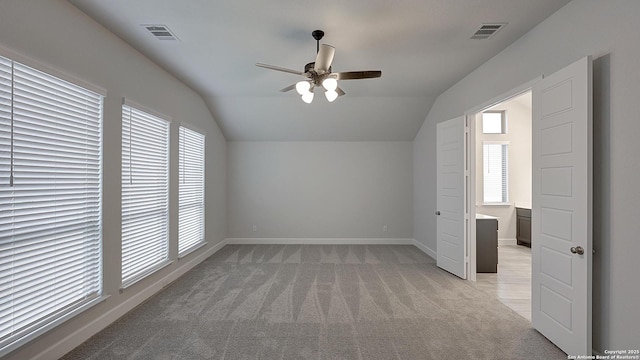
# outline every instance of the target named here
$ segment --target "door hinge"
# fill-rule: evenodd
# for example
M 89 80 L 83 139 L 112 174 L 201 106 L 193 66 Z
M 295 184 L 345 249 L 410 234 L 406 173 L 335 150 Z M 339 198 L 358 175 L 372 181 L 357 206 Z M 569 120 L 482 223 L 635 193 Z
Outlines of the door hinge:
M 468 264 L 469 262 L 469 258 L 467 255 L 465 258 L 465 263 Z

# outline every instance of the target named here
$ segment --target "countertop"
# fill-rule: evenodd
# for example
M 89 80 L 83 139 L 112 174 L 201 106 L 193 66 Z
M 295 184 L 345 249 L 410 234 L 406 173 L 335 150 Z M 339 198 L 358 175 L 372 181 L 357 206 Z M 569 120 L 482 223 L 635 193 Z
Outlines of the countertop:
M 498 219 L 498 217 L 477 213 L 476 214 L 476 219 Z

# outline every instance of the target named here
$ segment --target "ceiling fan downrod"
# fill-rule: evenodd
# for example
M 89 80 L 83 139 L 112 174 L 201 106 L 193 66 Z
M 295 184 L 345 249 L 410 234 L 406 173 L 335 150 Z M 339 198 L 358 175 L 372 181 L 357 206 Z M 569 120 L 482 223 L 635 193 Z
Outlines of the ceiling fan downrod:
M 324 31 L 320 30 L 314 30 L 312 33 L 313 38 L 317 41 L 317 54 L 319 51 L 319 41 L 323 38 L 324 34 Z

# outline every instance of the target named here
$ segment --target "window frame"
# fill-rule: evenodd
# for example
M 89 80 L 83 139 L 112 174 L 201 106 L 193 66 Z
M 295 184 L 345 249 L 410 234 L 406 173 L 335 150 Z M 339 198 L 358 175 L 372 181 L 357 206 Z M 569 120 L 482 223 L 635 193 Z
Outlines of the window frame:
M 57 193 L 67 184 L 74 195 L 83 193 L 84 202 L 76 199 L 72 201 L 86 210 L 83 217 L 90 211 L 94 214 L 88 222 L 91 226 L 75 229 L 82 234 L 80 238 L 54 236 L 59 240 L 65 239 L 64 244 L 77 243 L 91 244 L 93 256 L 84 255 L 72 263 L 91 271 L 73 282 L 83 290 L 78 292 L 65 292 L 66 305 L 50 308 L 48 312 L 34 316 L 32 322 L 13 330 L 0 341 L 0 357 L 5 355 L 108 298 L 104 295 L 103 272 L 103 207 L 104 135 L 104 102 L 106 90 L 82 81 L 16 53 L 0 48 L 0 56 L 5 64 L 10 64 L 10 78 L 4 92 L 9 93 L 8 106 L 9 110 L 4 121 L 8 123 L 9 142 L 4 150 L 9 153 L 9 183 L 2 184 L 12 189 L 11 204 L 19 200 L 18 187 L 21 181 L 30 181 L 31 173 L 25 177 L 14 177 L 20 170 L 14 167 L 17 163 L 30 160 L 19 167 L 37 169 L 42 167 L 39 187 L 48 189 L 39 196 L 39 201 L 54 204 L 55 211 L 46 211 L 36 220 L 32 218 L 28 220 L 55 227 L 55 234 L 68 234 L 67 226 L 61 226 L 61 220 L 70 216 L 61 211 L 61 197 L 71 196 L 69 191 L 63 191 L 58 195 L 45 195 Z M 43 153 L 44 147 L 39 146 L 25 148 L 14 153 L 14 146 L 31 143 L 35 131 L 42 145 L 48 139 L 57 141 L 58 145 Z M 71 179 L 81 179 L 71 166 L 78 166 L 85 162 L 85 171 L 91 176 L 82 191 L 78 191 L 77 183 Z M 54 135 L 64 127 L 74 127 L 77 131 L 62 137 Z M 45 113 L 31 110 L 43 106 L 58 106 L 55 111 Z M 60 258 L 69 259 L 70 252 L 47 256 L 50 251 L 44 257 L 51 260 Z M 49 187 L 43 184 L 55 178 L 59 187 Z M 69 136 L 79 139 L 86 137 L 83 148 Z M 94 105 L 93 114 L 86 110 L 91 100 Z M 15 274 L 11 260 L 4 264 Z M 29 256 L 29 263 L 42 258 Z M 7 237 L 9 245 L 23 240 L 11 240 Z M 30 132 L 15 136 L 21 132 L 20 127 Z M 92 279 L 90 287 L 85 283 L 87 278 Z M 46 237 L 38 235 L 38 241 L 43 241 Z M 17 220 L 13 219 L 5 224 L 13 224 Z M 67 165 L 63 167 L 59 166 L 64 160 Z M 37 86 L 27 92 L 28 86 Z M 72 113 L 83 107 L 84 111 Z M 14 246 L 7 251 L 16 251 Z M 70 100 L 69 96 L 80 96 Z M 17 108 L 23 108 L 18 115 Z M 36 160 L 29 155 L 37 155 Z M 88 197 L 89 192 L 96 194 Z M 15 89 L 18 84 L 22 89 Z
M 481 126 L 482 132 L 483 134 L 494 135 L 507 134 L 507 117 L 506 110 L 488 110 L 482 112 L 481 121 Z M 485 119 L 484 115 L 486 114 L 500 114 L 500 132 L 485 132 Z
M 125 98 L 121 107 L 122 129 L 121 135 L 122 139 L 121 150 L 122 161 L 121 166 L 121 210 L 121 290 L 127 288 L 172 263 L 170 256 L 170 178 L 171 174 L 170 163 L 170 138 L 171 118 L 154 111 Z M 132 129 L 133 124 L 131 122 L 128 129 L 126 122 L 133 120 L 134 113 L 139 117 L 150 119 L 159 123 L 155 126 L 166 127 L 164 134 L 165 138 L 164 168 L 163 187 L 162 191 L 163 197 L 162 207 L 158 212 L 164 212 L 161 225 L 165 231 L 157 241 L 158 248 L 163 254 L 158 260 L 125 276 L 125 253 L 125 247 L 130 247 L 129 243 L 125 244 L 126 228 L 128 232 L 130 219 L 125 219 L 125 212 L 128 199 L 124 198 L 135 192 L 127 192 L 126 174 L 130 175 L 129 181 L 133 182 L 133 149 L 131 136 L 133 136 Z M 150 142 L 152 134 L 141 133 L 140 136 L 149 135 L 144 138 L 146 142 Z M 153 124 L 143 124 L 144 131 L 152 131 L 148 128 Z M 129 145 L 129 153 L 125 156 L 125 144 Z M 141 226 L 131 226 L 133 232 Z M 130 118 L 126 118 L 128 108 Z M 148 243 L 144 248 L 148 250 Z M 151 154 L 147 152 L 145 156 Z M 130 166 L 126 169 L 128 163 Z
M 490 141 L 486 140 L 482 142 L 482 172 L 483 176 L 482 187 L 482 206 L 506 206 L 510 205 L 509 192 L 509 149 L 510 141 Z M 485 145 L 501 145 L 501 160 L 500 164 L 501 170 L 507 174 L 500 176 L 505 180 L 501 184 L 501 189 L 502 201 L 487 201 L 486 194 L 487 178 L 485 174 L 486 168 Z
M 181 124 L 178 133 L 179 148 L 178 193 L 178 257 L 181 258 L 196 250 L 206 244 L 206 223 L 205 219 L 206 213 L 206 203 L 205 199 L 206 189 L 205 175 L 206 171 L 206 134 L 186 124 Z M 192 185 L 199 180 L 200 189 L 196 190 L 201 196 L 198 202 L 192 200 L 190 207 L 198 207 L 200 219 L 200 227 L 198 230 L 200 239 L 196 241 L 188 241 L 187 246 L 181 249 L 181 241 L 183 234 L 182 229 L 182 219 L 184 215 L 182 212 L 184 204 L 182 202 L 183 197 L 182 186 L 186 180 L 185 176 L 189 177 Z M 201 151 L 201 157 L 197 160 L 201 160 L 201 167 L 199 170 L 201 178 L 196 180 L 194 176 L 189 176 L 184 173 L 185 167 L 189 165 L 193 166 L 194 163 L 187 164 L 185 149 L 186 144 L 185 142 L 187 133 L 193 137 L 198 137 L 202 144 L 189 144 L 192 151 L 194 146 L 201 145 L 197 150 Z M 195 194 L 189 193 L 192 197 Z

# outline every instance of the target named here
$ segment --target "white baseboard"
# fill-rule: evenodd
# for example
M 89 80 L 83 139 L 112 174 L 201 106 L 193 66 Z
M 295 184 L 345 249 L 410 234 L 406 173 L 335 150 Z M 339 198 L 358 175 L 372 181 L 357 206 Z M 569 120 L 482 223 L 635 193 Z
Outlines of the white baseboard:
M 155 294 L 163 288 L 212 255 L 227 244 L 228 240 L 227 238 L 192 259 L 174 271 L 145 288 L 129 299 L 106 312 L 97 318 L 36 355 L 32 360 L 39 360 L 58 359 L 84 342 L 99 332 L 137 306 Z
M 325 245 L 414 245 L 414 239 L 398 238 L 228 238 L 228 244 L 262 244 L 267 245 L 276 244 L 280 245 L 285 244 Z
M 414 239 L 413 244 L 415 246 L 429 256 L 434 259 L 437 259 L 437 253 L 425 245 L 420 242 Z
M 498 244 L 499 246 L 504 245 L 517 245 L 517 239 L 512 239 L 507 238 L 503 239 L 498 239 Z

